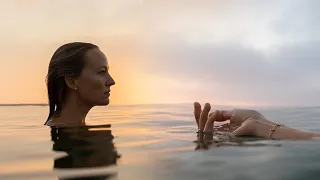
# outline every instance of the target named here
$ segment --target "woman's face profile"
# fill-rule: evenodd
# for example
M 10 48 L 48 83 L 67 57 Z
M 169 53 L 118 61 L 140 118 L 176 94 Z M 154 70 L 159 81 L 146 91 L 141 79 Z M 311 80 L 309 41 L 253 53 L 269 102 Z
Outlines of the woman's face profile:
M 96 105 L 109 105 L 110 87 L 115 84 L 113 79 L 110 75 L 108 71 L 109 67 L 107 59 L 105 55 L 102 51 L 97 48 L 90 50 L 86 52 L 84 67 L 80 75 L 76 80 L 78 94 L 83 101 L 93 106 Z

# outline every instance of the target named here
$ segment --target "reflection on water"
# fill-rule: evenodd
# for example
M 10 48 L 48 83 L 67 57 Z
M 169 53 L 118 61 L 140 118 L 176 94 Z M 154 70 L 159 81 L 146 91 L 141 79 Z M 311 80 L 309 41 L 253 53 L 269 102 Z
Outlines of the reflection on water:
M 235 136 L 230 133 L 226 132 L 210 132 L 212 133 L 204 132 L 197 132 L 197 140 L 193 142 L 197 143 L 196 144 L 195 150 L 206 150 L 212 148 L 217 148 L 223 146 L 235 146 L 248 147 L 269 146 L 281 146 L 281 144 L 270 144 L 263 143 L 259 142 L 262 140 L 266 140 L 265 138 L 261 138 L 252 136 Z M 247 143 L 250 142 L 252 143 Z
M 193 114 L 192 104 L 184 105 L 155 105 L 96 107 L 88 114 L 87 123 L 91 126 L 72 128 L 52 128 L 42 125 L 47 116 L 48 107 L 36 106 L 0 107 L 0 180 L 78 180 L 82 179 L 105 180 L 202 180 L 212 179 L 223 180 L 283 180 L 320 179 L 320 141 L 271 141 L 249 137 L 235 137 L 227 133 L 217 131 L 213 134 L 198 136 Z M 320 108 L 309 108 L 263 109 L 263 114 L 270 119 L 294 127 L 309 130 L 320 131 Z
M 54 159 L 54 168 L 57 169 L 87 168 L 93 168 L 97 167 L 106 166 L 116 165 L 117 161 L 120 157 L 117 151 L 113 141 L 114 137 L 111 132 L 110 125 L 102 125 L 98 126 L 92 126 L 70 127 L 59 128 L 55 127 L 51 127 L 51 139 L 53 142 L 53 151 L 58 152 L 64 152 L 67 154 L 65 155 Z M 97 180 L 108 179 L 111 177 L 115 176 L 115 174 L 104 174 L 102 175 L 96 175 L 81 177 L 59 178 L 60 179 L 68 180 L 79 179 L 88 179 Z

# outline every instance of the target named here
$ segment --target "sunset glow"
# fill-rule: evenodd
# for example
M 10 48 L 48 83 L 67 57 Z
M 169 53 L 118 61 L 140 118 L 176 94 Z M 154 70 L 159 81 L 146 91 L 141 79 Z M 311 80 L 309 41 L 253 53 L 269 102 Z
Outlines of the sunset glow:
M 320 101 L 318 80 L 319 73 L 317 69 L 320 55 L 317 49 L 320 37 L 317 32 L 318 22 L 313 20 L 311 14 L 317 11 L 312 3 L 300 4 L 300 1 L 270 1 L 262 2 L 246 0 L 240 2 L 228 1 L 185 1 L 97 0 L 92 1 L 78 0 L 63 1 L 33 0 L 27 1 L 14 0 L 3 2 L 0 8 L 1 32 L 0 52 L 1 56 L 0 77 L 1 86 L 0 103 L 4 104 L 19 103 L 47 103 L 45 80 L 49 61 L 54 51 L 62 44 L 73 41 L 87 41 L 98 45 L 106 54 L 109 61 L 111 74 L 117 83 L 111 89 L 111 104 L 177 103 L 199 101 L 209 101 L 215 104 L 264 105 L 318 105 Z M 298 12 L 296 9 L 301 7 L 305 10 Z

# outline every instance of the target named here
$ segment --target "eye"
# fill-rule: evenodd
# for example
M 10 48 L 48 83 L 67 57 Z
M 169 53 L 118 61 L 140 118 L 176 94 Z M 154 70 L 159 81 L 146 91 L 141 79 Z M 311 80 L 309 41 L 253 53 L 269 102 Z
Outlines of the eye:
M 99 71 L 100 76 L 101 75 L 105 75 L 106 74 L 106 70 L 101 70 L 103 71 Z

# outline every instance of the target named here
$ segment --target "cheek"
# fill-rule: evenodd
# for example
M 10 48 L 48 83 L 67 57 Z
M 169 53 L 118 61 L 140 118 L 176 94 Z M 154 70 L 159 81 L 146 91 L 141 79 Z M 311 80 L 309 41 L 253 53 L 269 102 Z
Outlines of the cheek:
M 103 78 L 102 78 L 99 76 L 90 76 L 82 78 L 79 86 L 80 86 L 79 89 L 81 89 L 83 93 L 85 93 L 87 95 L 94 96 L 99 94 L 96 94 L 100 91 L 103 92 L 104 90 L 104 85 Z

